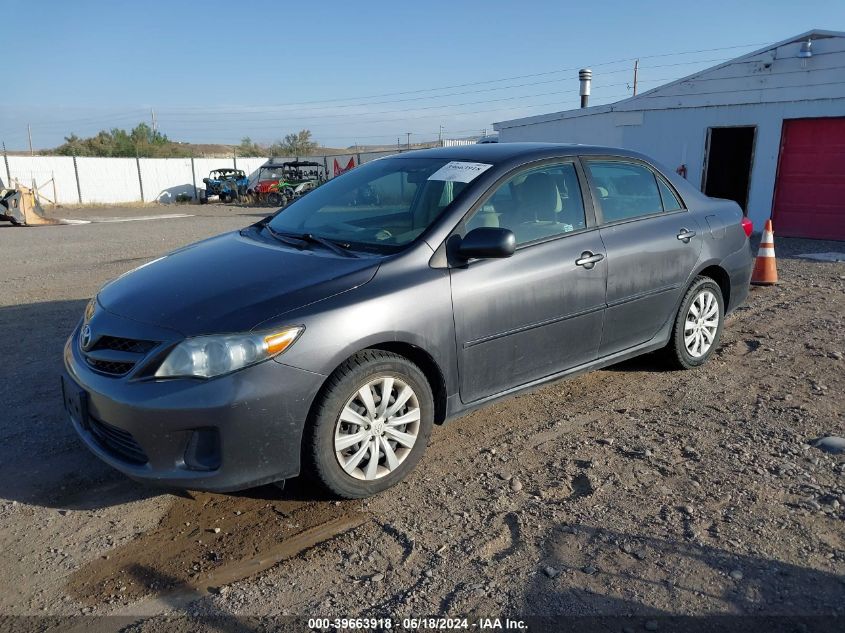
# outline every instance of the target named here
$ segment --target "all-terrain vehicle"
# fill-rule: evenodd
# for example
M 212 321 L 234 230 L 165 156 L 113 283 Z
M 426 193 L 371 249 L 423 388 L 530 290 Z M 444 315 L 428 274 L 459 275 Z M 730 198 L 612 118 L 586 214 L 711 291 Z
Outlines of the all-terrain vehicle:
M 283 206 L 323 183 L 326 179 L 323 165 L 317 162 L 296 160 L 282 163 L 269 162 L 260 168 L 256 184 L 251 192 L 259 203 L 264 203 L 274 206 Z
M 207 178 L 202 178 L 206 188 L 200 198 L 200 203 L 205 204 L 211 196 L 218 196 L 220 202 L 226 203 L 238 199 L 247 193 L 249 178 L 243 170 L 231 168 L 219 168 L 221 169 L 212 170 Z

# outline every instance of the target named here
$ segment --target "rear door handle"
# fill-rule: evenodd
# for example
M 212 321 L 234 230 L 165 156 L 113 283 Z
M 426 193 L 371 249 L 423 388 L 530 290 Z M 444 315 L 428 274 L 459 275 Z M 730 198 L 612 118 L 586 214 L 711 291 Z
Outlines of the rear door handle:
M 690 239 L 696 235 L 696 231 L 690 231 L 683 227 L 676 236 L 678 240 L 680 240 L 685 243 L 689 243 Z
M 592 269 L 596 263 L 604 259 L 604 254 L 594 254 L 589 251 L 584 251 L 579 259 L 577 259 L 575 263 L 577 266 L 581 266 L 587 269 Z

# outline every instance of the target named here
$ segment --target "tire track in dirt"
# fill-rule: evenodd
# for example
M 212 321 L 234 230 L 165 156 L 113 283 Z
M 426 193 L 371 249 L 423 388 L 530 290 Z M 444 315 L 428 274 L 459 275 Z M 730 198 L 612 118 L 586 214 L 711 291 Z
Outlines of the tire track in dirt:
M 155 529 L 83 566 L 70 577 L 67 586 L 68 594 L 88 606 L 107 604 L 127 604 L 154 594 L 180 602 L 179 594 L 196 597 L 208 591 L 254 575 L 371 520 L 371 514 L 363 512 L 360 502 L 312 502 L 286 498 L 284 493 L 268 486 L 252 492 L 253 496 L 230 496 L 207 493 L 195 493 L 176 498 Z

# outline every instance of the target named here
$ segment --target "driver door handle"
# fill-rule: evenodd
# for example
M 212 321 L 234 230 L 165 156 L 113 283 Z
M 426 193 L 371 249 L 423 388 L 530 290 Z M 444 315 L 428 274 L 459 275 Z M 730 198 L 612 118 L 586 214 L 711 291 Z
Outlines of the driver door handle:
M 690 239 L 696 235 L 696 231 L 690 231 L 683 227 L 676 236 L 678 240 L 680 240 L 685 243 L 689 243 Z
M 575 261 L 575 265 L 584 267 L 586 269 L 592 269 L 596 263 L 604 259 L 604 254 L 594 254 L 589 251 L 585 251 L 581 254 L 580 258 Z

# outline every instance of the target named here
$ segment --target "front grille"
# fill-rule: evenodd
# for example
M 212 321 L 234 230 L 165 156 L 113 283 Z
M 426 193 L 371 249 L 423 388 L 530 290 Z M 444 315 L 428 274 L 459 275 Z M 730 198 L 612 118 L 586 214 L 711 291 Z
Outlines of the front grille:
M 99 372 L 116 376 L 125 375 L 134 367 L 135 363 L 125 362 L 106 361 L 95 359 L 90 357 L 86 357 L 86 361 L 89 366 Z
M 145 464 L 148 460 L 146 454 L 130 433 L 105 423 L 89 416 L 90 431 L 102 447 L 129 462 L 136 464 Z
M 103 335 L 96 339 L 90 349 L 82 351 L 88 366 L 100 373 L 111 376 L 122 376 L 127 374 L 152 350 L 158 345 L 158 341 L 125 338 L 108 335 Z
M 155 341 L 139 340 L 110 336 L 101 336 L 91 350 L 103 350 L 105 349 L 118 351 L 122 351 L 139 354 L 145 354 L 151 350 L 157 344 Z

